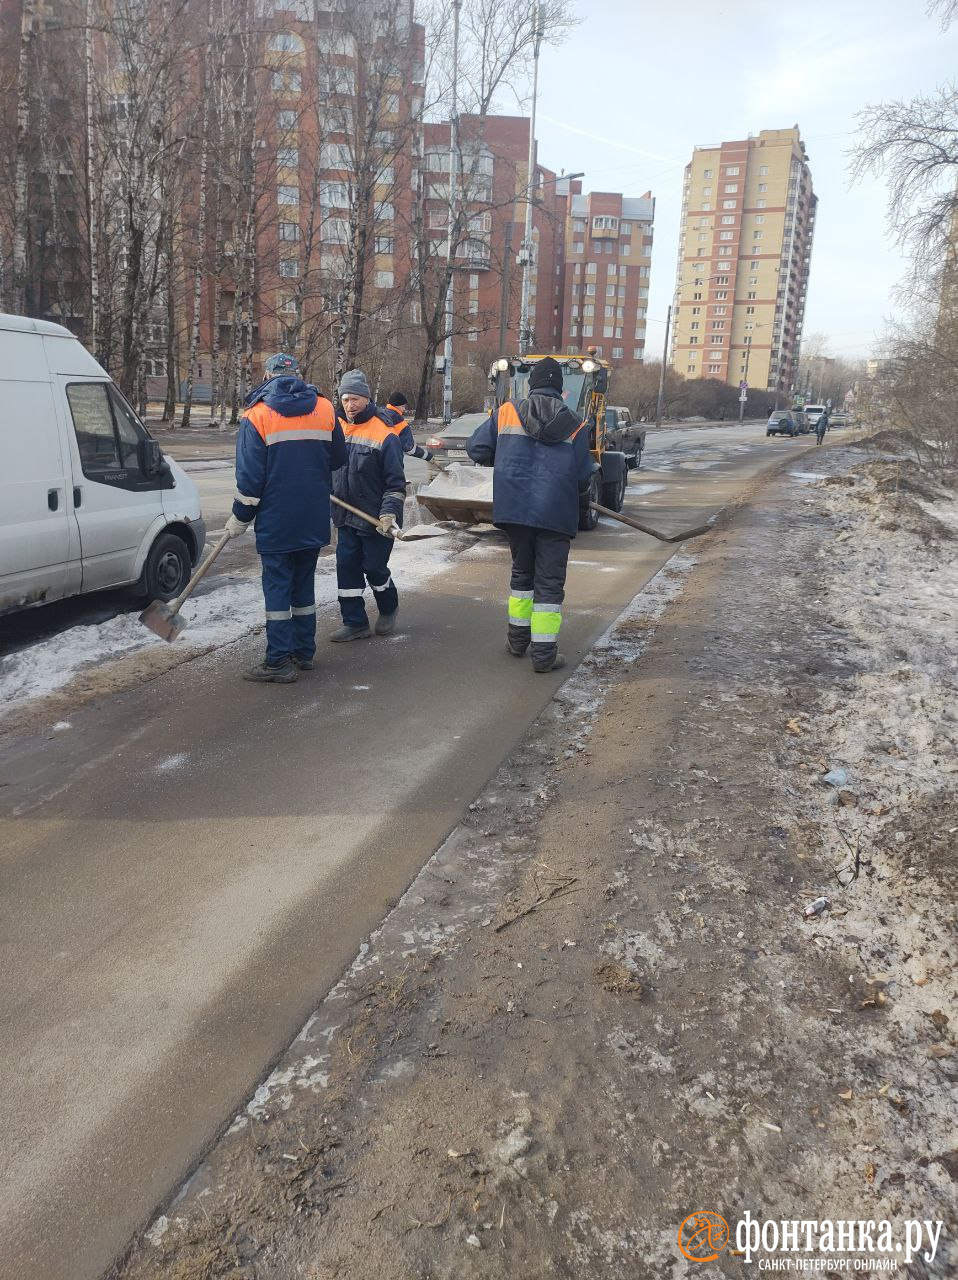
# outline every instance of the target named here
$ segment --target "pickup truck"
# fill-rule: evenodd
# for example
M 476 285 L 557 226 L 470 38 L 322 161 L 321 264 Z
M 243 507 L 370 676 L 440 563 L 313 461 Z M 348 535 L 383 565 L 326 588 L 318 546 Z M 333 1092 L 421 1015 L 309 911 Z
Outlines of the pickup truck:
M 642 452 L 645 446 L 646 436 L 645 428 L 633 420 L 630 410 L 626 407 L 618 406 L 606 406 L 606 448 L 626 453 L 629 468 L 634 469 L 640 466 Z

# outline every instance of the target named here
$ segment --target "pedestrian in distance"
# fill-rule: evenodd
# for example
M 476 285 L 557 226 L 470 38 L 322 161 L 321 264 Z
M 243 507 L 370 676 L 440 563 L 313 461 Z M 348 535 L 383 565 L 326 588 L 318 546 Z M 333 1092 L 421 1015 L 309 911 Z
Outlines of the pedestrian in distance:
M 818 419 L 815 430 L 817 447 L 821 445 L 823 441 L 828 428 L 828 410 L 824 409 Z
M 595 464 L 589 450 L 587 428 L 562 400 L 562 368 L 551 356 L 534 363 L 529 378 L 529 396 L 517 403 L 507 400 L 475 430 L 466 448 L 469 455 L 477 464 L 494 467 L 493 523 L 507 534 L 512 554 L 507 637 L 507 651 L 519 659 L 531 650 L 533 671 L 543 674 L 566 665 L 558 647 L 570 544 L 577 531 L 581 504 L 586 500 Z
M 372 528 L 368 522 L 336 505 L 332 519 L 337 528 L 336 567 L 342 626 L 329 637 L 337 643 L 368 638 L 371 633 L 363 595 L 368 582 L 379 610 L 374 633 L 385 636 L 394 630 L 399 606 L 398 592 L 388 567 L 394 538 L 401 526 L 405 494 L 402 447 L 389 411 L 376 406 L 365 374 L 358 369 L 345 373 L 338 387 L 342 410 L 339 422 L 346 442 L 346 462 L 333 476 L 334 495 L 372 517 L 380 527 Z
M 385 407 L 388 412 L 383 414 L 384 420 L 390 415 L 395 415 L 394 430 L 400 441 L 404 454 L 429 462 L 433 461 L 434 454 L 426 447 L 416 444 L 408 411 L 408 399 L 402 391 L 395 391 Z
M 264 661 L 243 674 L 246 680 L 286 684 L 296 680 L 299 670 L 312 670 L 316 646 L 315 568 L 320 551 L 330 540 L 330 494 L 332 473 L 347 461 L 346 446 L 331 403 L 303 380 L 295 357 L 276 353 L 265 362 L 265 381 L 250 393 L 245 403 L 236 444 L 236 496 L 225 529 L 235 539 L 253 523 L 261 562 L 266 616 L 266 652 Z

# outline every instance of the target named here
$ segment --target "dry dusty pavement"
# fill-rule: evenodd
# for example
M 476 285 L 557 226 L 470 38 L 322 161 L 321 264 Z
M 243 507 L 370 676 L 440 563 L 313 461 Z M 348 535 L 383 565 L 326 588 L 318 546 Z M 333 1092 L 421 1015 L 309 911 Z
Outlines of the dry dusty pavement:
M 808 475 L 784 475 L 731 514 L 698 551 L 667 564 L 541 715 L 201 1165 L 113 1274 L 123 1280 L 334 1280 L 484 1277 L 668 1278 L 758 1274 L 774 1260 L 813 1261 L 821 1274 L 885 1274 L 877 1254 L 733 1254 L 738 1220 L 889 1221 L 889 1264 L 911 1278 L 958 1276 L 956 958 L 958 714 L 958 502 L 907 466 L 846 446 L 816 453 Z M 713 1262 L 688 1261 L 676 1233 L 689 1213 L 708 1210 L 731 1223 L 734 1237 Z M 908 1265 L 900 1248 L 907 1218 L 929 1226 Z M 821 895 L 831 906 L 807 921 L 801 909 Z
M 174 647 L 157 642 L 127 611 L 63 629 L 64 610 L 44 635 L 38 617 L 0 660 L 0 710 L 0 1022 L 0 1275 L 5 1280 L 84 1280 L 101 1275 L 231 1120 L 408 885 L 559 688 L 565 673 L 537 678 L 502 652 L 508 555 L 504 542 L 456 534 L 398 547 L 392 563 L 404 598 L 399 628 L 389 638 L 351 646 L 322 645 L 317 669 L 291 687 L 261 687 L 242 682 L 238 673 L 261 655 L 262 599 L 251 545 L 232 551 L 234 560 L 189 607 L 190 627 Z M 629 507 L 668 529 L 695 526 L 779 460 L 808 458 L 808 441 L 767 440 L 753 427 L 662 433 L 629 488 Z M 609 522 L 574 544 L 563 645 L 572 668 L 673 550 Z M 335 625 L 333 560 L 324 556 L 317 577 L 321 634 Z

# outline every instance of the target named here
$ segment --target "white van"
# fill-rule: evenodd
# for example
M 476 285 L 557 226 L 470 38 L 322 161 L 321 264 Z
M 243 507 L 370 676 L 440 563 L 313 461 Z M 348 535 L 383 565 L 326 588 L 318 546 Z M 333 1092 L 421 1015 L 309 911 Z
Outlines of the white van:
M 171 599 L 183 588 L 203 549 L 206 537 L 197 487 L 175 462 L 165 456 L 108 375 L 66 327 L 23 317 L 0 314 L 0 615 L 77 594 L 113 587 L 132 586 L 140 597 Z

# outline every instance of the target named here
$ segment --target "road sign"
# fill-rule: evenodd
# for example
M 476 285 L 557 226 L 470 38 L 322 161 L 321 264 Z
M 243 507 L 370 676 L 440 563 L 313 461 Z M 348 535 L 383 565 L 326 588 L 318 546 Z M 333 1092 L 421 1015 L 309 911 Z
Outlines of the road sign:
M 740 390 L 745 391 L 748 387 L 748 382 L 744 380 L 740 382 Z
M 739 401 L 744 404 L 747 400 L 747 393 L 745 389 L 743 389 L 740 394 Z

